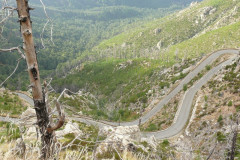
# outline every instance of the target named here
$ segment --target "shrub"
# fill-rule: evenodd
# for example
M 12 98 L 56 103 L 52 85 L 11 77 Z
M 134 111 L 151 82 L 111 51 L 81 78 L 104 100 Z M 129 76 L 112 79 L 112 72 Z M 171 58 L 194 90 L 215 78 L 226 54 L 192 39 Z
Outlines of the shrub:
M 65 135 L 64 134 L 64 138 L 71 139 L 72 141 L 75 137 L 74 133 L 70 133 Z
M 210 70 L 211 68 L 210 64 L 209 66 L 208 64 L 206 67 L 206 70 Z
M 207 102 L 208 98 L 208 96 L 206 94 L 204 97 L 205 102 Z
M 222 115 L 220 115 L 217 121 L 220 122 L 224 119 L 223 118 Z
M 240 110 L 240 105 L 236 106 L 236 111 L 239 112 Z
M 186 91 L 188 87 L 187 88 L 187 84 L 184 84 L 183 89 L 185 91 Z
M 153 131 L 157 130 L 157 126 L 155 124 L 151 123 L 146 130 L 147 131 Z
M 232 106 L 232 101 L 229 101 L 228 104 L 228 106 Z
M 168 140 L 164 140 L 161 144 L 164 148 L 165 147 L 169 146 L 169 144 L 170 144 Z
M 217 132 L 217 140 L 220 142 L 224 142 L 226 138 L 226 136 L 221 132 Z
M 203 127 L 206 127 L 207 126 L 207 122 L 205 120 L 202 124 Z
M 223 119 L 222 115 L 220 115 L 217 121 L 221 127 L 222 125 L 223 127 Z

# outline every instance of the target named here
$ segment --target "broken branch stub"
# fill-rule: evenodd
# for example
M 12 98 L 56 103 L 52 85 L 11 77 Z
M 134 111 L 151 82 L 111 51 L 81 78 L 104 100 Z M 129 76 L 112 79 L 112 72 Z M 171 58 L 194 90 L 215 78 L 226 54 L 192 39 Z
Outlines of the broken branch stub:
M 65 116 L 64 112 L 62 112 L 61 106 L 59 102 L 57 100 L 56 102 L 56 107 L 58 112 L 59 118 L 58 116 L 59 119 L 57 123 L 52 127 L 48 127 L 47 130 L 50 134 L 51 133 L 56 130 L 60 128 L 64 125 L 65 120 Z

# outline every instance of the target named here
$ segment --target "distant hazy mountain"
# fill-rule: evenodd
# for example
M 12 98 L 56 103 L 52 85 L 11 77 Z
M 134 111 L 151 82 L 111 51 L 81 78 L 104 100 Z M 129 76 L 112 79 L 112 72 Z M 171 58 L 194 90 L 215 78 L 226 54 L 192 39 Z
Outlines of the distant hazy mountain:
M 185 5 L 190 3 L 194 0 L 51 0 L 51 1 L 44 0 L 43 2 L 48 6 L 56 7 L 61 8 L 65 8 L 86 9 L 95 7 L 108 6 L 114 6 L 119 5 L 136 7 L 141 8 L 159 8 L 168 7 L 175 4 L 180 4 Z M 40 4 L 39 0 L 32 0 L 30 3 Z M 202 1 L 200 0 L 195 0 L 196 1 Z

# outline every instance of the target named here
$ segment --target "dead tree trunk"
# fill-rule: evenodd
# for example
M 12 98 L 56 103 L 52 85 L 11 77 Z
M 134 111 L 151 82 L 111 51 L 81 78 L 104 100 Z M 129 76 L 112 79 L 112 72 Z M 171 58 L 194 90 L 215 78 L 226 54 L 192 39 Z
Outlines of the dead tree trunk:
M 20 29 L 23 39 L 23 48 L 26 58 L 26 60 L 28 68 L 28 73 L 30 78 L 30 82 L 32 89 L 32 94 L 34 102 L 34 107 L 36 112 L 37 118 L 37 124 L 39 127 L 41 135 L 41 140 L 42 144 L 41 151 L 41 159 L 48 159 L 48 158 L 51 154 L 51 146 L 53 138 L 53 136 L 52 132 L 48 132 L 47 129 L 50 128 L 49 123 L 49 115 L 46 106 L 44 94 L 41 84 L 38 66 L 36 53 L 33 39 L 32 30 L 32 26 L 29 12 L 31 9 L 28 4 L 28 0 L 16 0 L 17 4 L 17 8 L 19 19 L 20 25 Z
M 237 141 L 238 131 L 236 130 L 235 129 L 232 141 L 232 144 L 230 154 L 230 160 L 234 160 L 236 149 L 236 145 Z

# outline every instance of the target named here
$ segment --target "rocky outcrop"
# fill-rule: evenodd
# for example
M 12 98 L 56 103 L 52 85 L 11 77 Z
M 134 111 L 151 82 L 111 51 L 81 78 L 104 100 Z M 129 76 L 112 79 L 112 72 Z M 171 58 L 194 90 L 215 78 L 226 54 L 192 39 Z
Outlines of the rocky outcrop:
M 156 44 L 158 45 L 156 46 L 158 50 L 161 50 L 162 45 L 162 41 L 160 41 Z
M 216 12 L 217 9 L 211 6 L 207 7 L 205 7 L 200 10 L 200 13 L 199 17 L 202 23 L 203 22 L 207 19 L 207 16 L 211 15 Z
M 56 131 L 55 133 L 57 138 L 60 138 L 64 136 L 65 135 L 72 133 L 76 136 L 74 137 L 80 136 L 80 138 L 83 134 L 83 133 L 79 128 L 78 124 L 76 123 L 68 122 L 64 128 L 63 130 Z
M 33 123 L 34 125 L 37 121 L 35 110 L 32 108 L 28 108 L 25 112 L 24 111 L 20 117 L 19 125 L 22 126 L 29 127 L 33 126 Z
M 198 4 L 200 2 L 195 1 L 197 2 L 191 2 L 190 7 L 192 7 Z
M 155 152 L 157 149 L 158 143 L 155 137 L 153 136 L 149 137 L 151 138 L 141 138 L 141 142 L 146 142 L 146 143 L 150 145 L 148 146 L 152 146 L 151 147 Z M 148 148 L 145 149 L 147 152 Z M 143 147 L 140 148 L 144 149 Z
M 108 152 L 115 151 L 113 150 L 123 151 L 125 150 L 132 151 L 136 150 L 136 146 L 134 142 L 138 142 L 140 139 L 140 131 L 139 127 L 135 125 L 136 126 L 120 126 L 115 128 L 111 127 L 104 127 L 101 129 L 99 134 L 107 136 L 107 138 L 98 146 L 96 150 L 96 156 L 103 155 Z
M 65 98 L 74 99 L 74 97 L 73 96 L 68 94 L 65 92 L 63 94 L 64 99 Z
M 159 28 L 157 28 L 153 30 L 154 35 L 155 35 L 159 34 L 162 30 Z
M 131 60 L 126 61 L 128 62 L 121 63 L 117 65 L 116 66 L 116 70 L 124 69 L 130 65 L 132 65 L 133 61 Z

